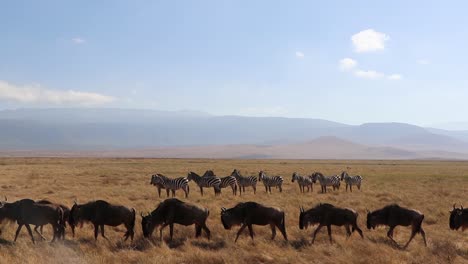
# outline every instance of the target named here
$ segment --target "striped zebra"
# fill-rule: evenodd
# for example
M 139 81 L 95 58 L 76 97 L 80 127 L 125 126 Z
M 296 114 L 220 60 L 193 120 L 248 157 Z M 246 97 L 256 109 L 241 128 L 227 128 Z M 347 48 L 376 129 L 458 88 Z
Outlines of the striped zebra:
M 239 173 L 241 172 L 236 169 L 234 169 L 234 171 L 230 175 L 236 178 L 239 189 L 240 196 L 241 195 L 243 191 L 245 194 L 245 187 L 249 187 L 251 186 L 253 188 L 254 194 L 256 193 L 257 177 L 253 176 L 243 176 Z
M 278 187 L 280 192 L 282 192 L 282 190 L 283 178 L 280 176 L 267 176 L 264 171 L 260 171 L 259 174 L 259 181 L 263 182 L 264 185 L 267 193 L 268 193 L 268 190 L 271 194 L 271 187 Z
M 346 182 L 346 192 L 348 189 L 348 185 L 351 192 L 352 192 L 352 186 L 355 184 L 360 191 L 360 187 L 361 189 L 362 176 L 358 175 L 354 176 L 349 176 L 347 172 L 345 171 L 344 170 L 341 174 L 341 180 Z
M 311 177 L 314 183 L 318 180 L 321 186 L 321 189 L 322 193 L 326 193 L 327 191 L 327 186 L 332 186 L 333 188 L 333 190 L 338 189 L 339 189 L 340 185 L 340 180 L 339 176 L 336 175 L 332 176 L 324 176 L 322 173 L 318 172 L 314 172 Z
M 160 190 L 158 186 L 162 186 L 162 188 L 166 189 L 167 195 L 168 197 L 169 195 L 169 191 L 173 192 L 172 193 L 172 197 L 175 197 L 175 194 L 176 190 L 182 189 L 184 191 L 186 199 L 188 197 L 189 191 L 188 179 L 184 177 L 181 177 L 172 179 L 165 176 L 161 174 L 156 174 L 152 176 L 152 183 L 158 187 L 158 191 L 160 195 Z
M 294 172 L 292 176 L 292 182 L 298 181 L 296 182 L 298 183 L 300 190 L 300 192 L 304 193 L 305 191 L 306 186 L 307 188 L 307 192 L 313 191 L 313 184 L 312 180 L 310 176 L 300 176 L 298 173 Z
M 221 190 L 223 188 L 231 187 L 232 190 L 234 195 L 237 195 L 237 181 L 235 177 L 233 176 L 228 176 L 224 177 L 220 177 L 221 183 L 220 182 L 220 186 Z M 216 176 L 213 171 L 209 170 L 207 171 L 206 171 L 203 177 L 212 177 Z
M 165 189 L 165 188 L 159 180 L 156 179 L 159 177 L 166 177 L 162 175 L 157 173 L 157 174 L 152 175 L 150 183 L 150 184 L 155 185 L 158 191 L 158 196 L 161 197 L 161 189 Z M 166 190 L 167 194 L 167 198 L 169 195 L 169 190 Z
M 215 194 L 215 195 L 219 195 L 221 191 L 220 186 L 221 182 L 220 178 L 219 178 L 215 176 L 209 176 L 208 177 L 206 172 L 205 174 L 206 176 L 200 176 L 194 172 L 189 172 L 187 178 L 190 182 L 192 180 L 199 186 L 202 197 L 203 195 L 203 188 L 206 187 L 213 187 Z

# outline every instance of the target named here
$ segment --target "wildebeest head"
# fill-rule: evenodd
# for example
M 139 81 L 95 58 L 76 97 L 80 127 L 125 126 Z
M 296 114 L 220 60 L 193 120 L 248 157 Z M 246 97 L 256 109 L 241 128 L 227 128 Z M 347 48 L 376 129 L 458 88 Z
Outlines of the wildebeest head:
M 454 210 L 450 211 L 449 225 L 450 229 L 454 230 L 458 230 L 462 225 L 463 210 L 464 210 L 462 205 L 460 208 L 456 208 L 454 203 L 453 208 L 453 209 Z
M 76 201 L 74 201 L 74 203 L 71 209 L 70 210 L 69 218 L 68 221 L 72 229 L 73 234 L 74 232 L 75 227 L 79 225 L 82 222 L 80 208 L 81 210 L 81 205 L 78 205 Z
M 149 214 L 145 216 L 141 213 L 142 220 L 141 224 L 142 226 L 143 236 L 147 238 L 151 236 L 156 226 L 156 225 L 151 222 L 153 222 L 152 219 L 151 214 Z
M 310 224 L 314 225 L 320 222 L 320 212 L 319 212 L 321 204 L 316 207 L 305 211 L 303 207 L 300 208 L 299 227 L 301 229 L 307 229 Z
M 235 207 L 233 208 L 227 209 L 223 207 L 221 209 L 221 221 L 225 229 L 231 229 L 232 226 L 239 225 L 241 224 L 243 219 L 242 212 Z
M 376 223 L 376 217 L 375 212 L 370 212 L 368 209 L 367 212 L 367 227 L 370 231 L 371 227 L 372 229 L 376 229 L 375 228 L 377 224 Z

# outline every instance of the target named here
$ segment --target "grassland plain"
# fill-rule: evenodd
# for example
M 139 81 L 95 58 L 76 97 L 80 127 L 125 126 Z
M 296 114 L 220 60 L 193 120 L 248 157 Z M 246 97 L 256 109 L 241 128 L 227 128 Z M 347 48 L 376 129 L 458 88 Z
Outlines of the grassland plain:
M 334 160 L 240 160 L 164 159 L 4 158 L 0 160 L 0 197 L 7 196 L 9 201 L 25 198 L 40 199 L 45 198 L 71 206 L 75 198 L 79 202 L 100 199 L 133 207 L 137 210 L 136 236 L 134 242 L 122 242 L 124 227 L 105 228 L 110 241 L 100 238 L 94 243 L 92 227 L 88 225 L 78 229 L 75 239 L 68 235 L 65 241 L 56 243 L 42 242 L 33 245 L 24 228 L 17 243 L 12 243 L 16 227 L 14 223 L 3 223 L 0 238 L 0 263 L 206 263 L 440 263 L 468 263 L 468 233 L 450 231 L 448 225 L 449 211 L 453 203 L 463 203 L 468 207 L 468 162 L 448 161 L 356 161 Z M 142 239 L 139 213 L 152 211 L 165 196 L 158 198 L 155 188 L 149 184 L 151 173 L 159 172 L 172 177 L 186 175 L 188 171 L 202 172 L 212 168 L 218 176 L 229 175 L 234 168 L 240 169 L 243 175 L 256 175 L 260 169 L 268 173 L 282 175 L 285 179 L 283 193 L 273 190 L 273 194 L 266 194 L 261 183 L 255 196 L 250 188 L 244 196 L 233 196 L 230 190 L 224 189 L 221 196 L 215 197 L 212 190 L 207 190 L 203 198 L 192 181 L 189 199 L 184 198 L 181 192 L 176 193 L 179 199 L 206 207 L 211 211 L 207 223 L 212 232 L 212 240 L 194 238 L 194 228 L 175 225 L 174 242 L 160 242 L 158 238 Z M 255 242 L 251 242 L 247 232 L 234 244 L 236 229 L 224 230 L 220 222 L 220 206 L 230 207 L 240 202 L 249 200 L 280 207 L 285 210 L 289 242 L 284 242 L 280 236 L 271 242 L 269 227 L 254 226 Z M 393 246 L 386 237 L 387 228 L 380 228 L 370 231 L 365 228 L 366 208 L 371 210 L 380 208 L 390 203 L 396 203 L 419 210 L 425 214 L 424 226 L 428 240 L 428 248 L 424 247 L 422 239 L 418 234 L 407 250 L 401 250 Z M 347 241 L 344 228 L 333 227 L 334 244 L 330 245 L 325 230 L 320 232 L 314 245 L 309 244 L 314 227 L 303 231 L 298 228 L 299 205 L 309 208 L 320 202 L 328 202 L 338 206 L 354 208 L 359 214 L 358 223 L 364 232 L 364 240 L 354 233 Z M 314 185 L 313 193 L 301 194 L 297 185 L 291 182 L 291 176 L 294 171 L 304 174 L 319 170 L 327 174 L 338 173 L 347 168 L 350 174 L 361 174 L 364 178 L 362 191 L 346 192 L 343 187 L 338 191 L 320 194 L 318 185 Z M 409 238 L 410 228 L 397 227 L 394 238 L 402 244 Z M 51 238 L 51 231 L 49 226 L 45 231 L 45 236 Z

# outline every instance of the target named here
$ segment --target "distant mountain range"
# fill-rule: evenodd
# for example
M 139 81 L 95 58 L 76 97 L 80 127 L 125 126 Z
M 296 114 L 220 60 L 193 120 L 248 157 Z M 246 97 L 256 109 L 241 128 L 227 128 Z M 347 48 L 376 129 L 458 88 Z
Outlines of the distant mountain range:
M 269 117 L 215 116 L 201 112 L 187 111 L 168 111 L 117 109 L 67 109 L 24 109 L 0 111 L 0 156 L 106 156 L 210 158 L 270 158 L 379 159 L 468 159 L 468 131 L 454 131 L 428 128 L 402 123 L 368 123 L 356 126 L 318 119 Z

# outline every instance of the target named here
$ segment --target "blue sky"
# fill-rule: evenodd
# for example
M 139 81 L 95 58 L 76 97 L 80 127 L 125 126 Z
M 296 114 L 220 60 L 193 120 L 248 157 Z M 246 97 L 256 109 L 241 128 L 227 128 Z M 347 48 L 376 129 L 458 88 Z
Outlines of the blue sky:
M 222 115 L 276 116 L 321 118 L 353 124 L 368 122 L 407 122 L 422 125 L 468 120 L 468 79 L 466 73 L 468 62 L 467 1 L 188 1 L 1 1 L 0 9 L 0 109 L 27 107 L 104 107 L 145 108 L 163 110 L 196 110 Z

